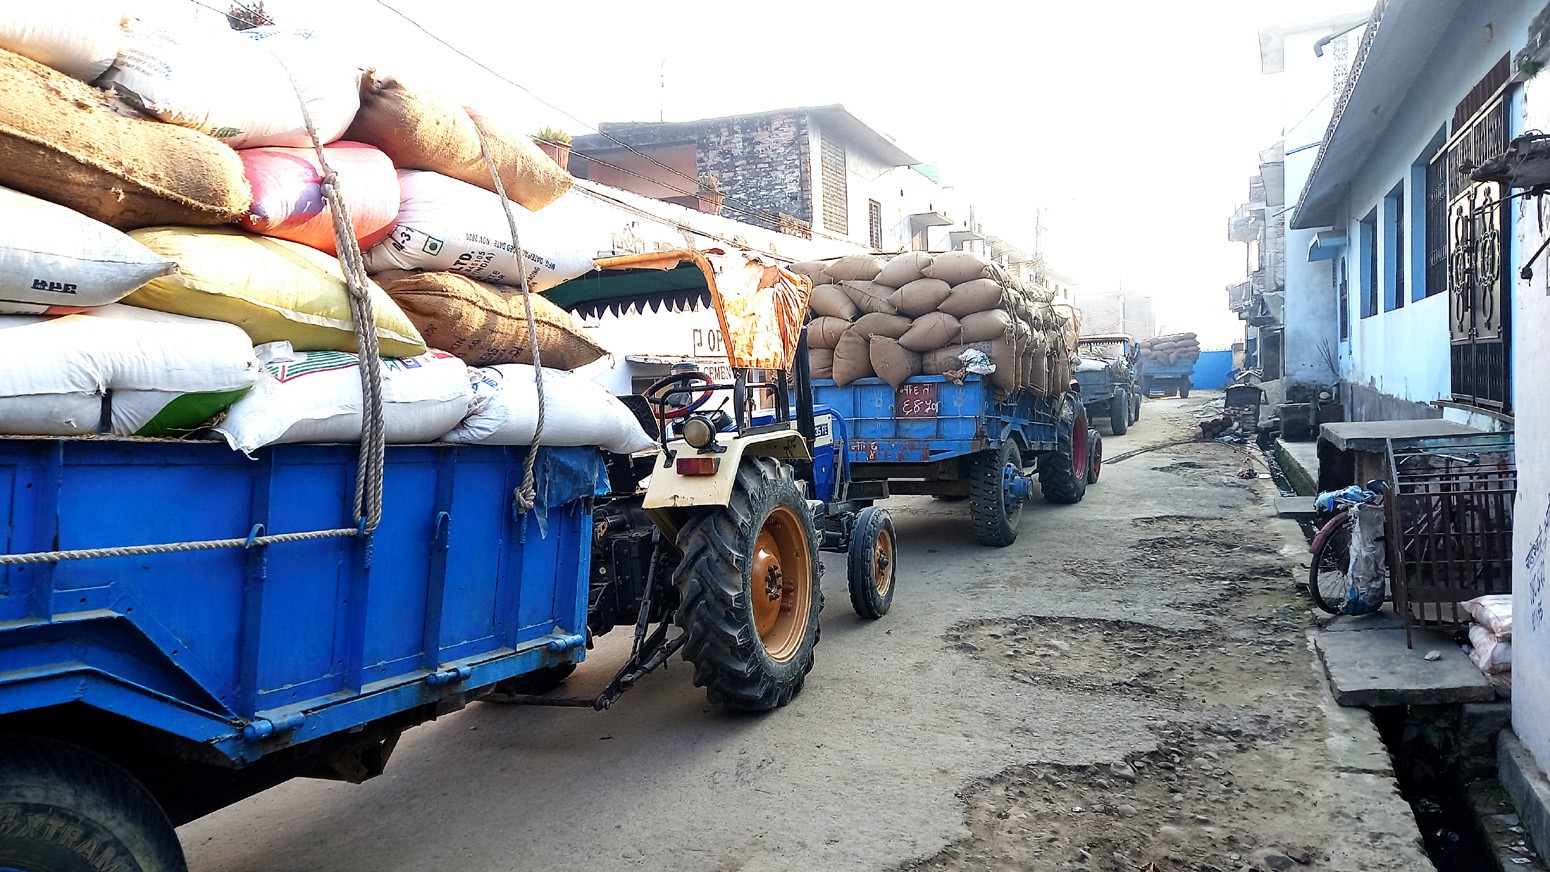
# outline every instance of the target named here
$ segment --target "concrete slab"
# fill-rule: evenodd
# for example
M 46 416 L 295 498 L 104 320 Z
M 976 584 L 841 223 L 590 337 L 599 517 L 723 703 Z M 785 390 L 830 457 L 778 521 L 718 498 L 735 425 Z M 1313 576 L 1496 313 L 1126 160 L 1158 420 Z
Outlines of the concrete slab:
M 1320 439 L 1330 442 L 1336 448 L 1344 451 L 1381 452 L 1386 451 L 1386 440 L 1392 438 L 1422 438 L 1444 436 L 1477 434 L 1481 431 L 1460 423 L 1440 418 L 1430 419 L 1326 423 L 1320 427 Z
M 1522 825 L 1527 831 L 1534 847 L 1544 856 L 1550 847 L 1550 782 L 1535 761 L 1531 753 L 1511 730 L 1505 730 L 1498 736 L 1498 777 L 1518 811 Z
M 1349 632 L 1375 630 L 1404 630 L 1403 619 L 1393 611 L 1391 606 L 1386 605 L 1383 610 L 1375 613 L 1359 616 L 1344 615 L 1327 617 L 1320 617 L 1320 629 L 1325 632 Z
M 1436 630 L 1416 630 L 1414 648 L 1407 648 L 1404 629 L 1373 629 L 1361 632 L 1320 632 L 1313 639 L 1337 702 L 1345 706 L 1428 705 L 1494 701 L 1495 690 L 1447 633 Z M 1440 658 L 1431 662 L 1424 658 L 1431 651 L 1440 652 Z
M 1314 504 L 1315 497 L 1309 496 L 1300 496 L 1296 497 L 1278 497 L 1273 499 L 1273 508 L 1278 516 L 1290 518 L 1312 518 L 1317 516 L 1318 512 Z
M 1319 471 L 1319 465 L 1316 442 L 1290 442 L 1278 439 L 1276 443 L 1276 454 L 1277 460 L 1292 486 L 1299 494 L 1310 495 L 1316 493 Z

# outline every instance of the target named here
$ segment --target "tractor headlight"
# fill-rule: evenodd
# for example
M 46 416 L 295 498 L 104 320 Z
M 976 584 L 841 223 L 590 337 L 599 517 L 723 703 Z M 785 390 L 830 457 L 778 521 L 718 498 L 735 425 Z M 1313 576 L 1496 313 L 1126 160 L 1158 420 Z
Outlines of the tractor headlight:
M 681 436 L 689 445 L 697 449 L 703 449 L 712 444 L 715 437 L 715 429 L 706 417 L 698 415 L 693 415 L 686 419 L 681 428 Z

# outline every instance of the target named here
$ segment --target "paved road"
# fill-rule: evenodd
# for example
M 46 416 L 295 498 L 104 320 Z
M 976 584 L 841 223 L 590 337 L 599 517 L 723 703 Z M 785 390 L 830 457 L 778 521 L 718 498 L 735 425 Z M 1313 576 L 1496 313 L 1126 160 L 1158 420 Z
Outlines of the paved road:
M 879 622 L 863 622 L 850 613 L 840 560 L 827 556 L 829 598 L 815 670 L 793 705 L 763 717 L 729 714 L 710 709 L 681 661 L 644 681 L 609 713 L 477 705 L 405 735 L 385 775 L 362 786 L 297 780 L 180 829 L 194 872 L 461 870 L 866 870 L 898 867 L 958 845 L 964 868 L 1002 868 L 973 851 L 983 835 L 966 824 L 965 788 L 1014 767 L 1041 761 L 1102 763 L 1157 750 L 1163 714 L 1154 696 L 1095 692 L 1091 682 L 1010 680 L 999 663 L 961 643 L 964 623 L 1036 615 L 1140 621 L 1187 637 L 1202 617 L 1168 582 L 1167 558 L 1133 550 L 1146 533 L 1137 518 L 1225 518 L 1259 524 L 1264 492 L 1232 477 L 1242 452 L 1211 444 L 1143 454 L 1111 467 L 1079 506 L 1028 505 L 1017 544 L 999 551 L 974 545 L 965 505 L 910 498 L 890 502 L 901 543 L 899 590 L 892 612 Z M 1151 401 L 1129 436 L 1105 441 L 1109 454 L 1176 438 L 1192 425 L 1193 399 Z M 1377 766 L 1374 794 L 1388 817 L 1371 827 L 1405 844 L 1406 812 Z M 600 684 L 622 655 L 612 639 L 571 681 L 583 686 Z M 1270 576 L 1287 588 L 1272 553 Z M 1306 677 L 1307 651 L 1296 652 Z

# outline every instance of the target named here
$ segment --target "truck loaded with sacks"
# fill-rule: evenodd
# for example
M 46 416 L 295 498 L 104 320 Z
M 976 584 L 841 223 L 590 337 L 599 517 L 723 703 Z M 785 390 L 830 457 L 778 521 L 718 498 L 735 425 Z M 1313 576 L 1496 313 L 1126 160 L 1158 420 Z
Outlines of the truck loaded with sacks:
M 574 181 L 509 120 L 374 70 L 359 70 L 307 32 L 122 18 L 114 4 L 76 0 L 0 11 L 0 350 L 0 821 L 0 870 L 185 869 L 174 826 L 299 775 L 357 782 L 379 775 L 404 730 L 479 700 L 606 708 L 641 677 L 681 652 L 713 703 L 749 711 L 783 707 L 804 687 L 818 639 L 820 549 L 846 553 L 852 606 L 870 619 L 887 612 L 897 565 L 892 525 L 830 440 L 845 422 L 815 408 L 800 345 L 810 283 L 743 253 L 680 251 L 614 257 L 577 234 Z M 662 300 L 712 305 L 726 335 L 732 382 L 678 372 L 635 397 L 614 397 L 587 375 L 607 357 L 575 315 Z M 628 658 L 595 697 L 553 695 L 601 634 L 630 628 Z M 774 412 L 754 420 L 758 394 Z
M 1078 397 L 1070 390 L 1077 338 L 1076 312 L 1040 288 L 1029 287 L 994 262 L 967 250 L 934 254 L 912 250 L 891 257 L 857 255 L 793 265 L 814 282 L 808 331 L 816 400 L 848 423 L 847 457 L 855 480 L 879 484 L 886 494 L 922 494 L 950 500 L 966 499 L 977 539 L 984 544 L 1004 547 L 1017 539 L 1025 501 L 1032 496 L 1035 477 L 1046 501 L 1078 503 L 1101 472 L 1102 443 Z

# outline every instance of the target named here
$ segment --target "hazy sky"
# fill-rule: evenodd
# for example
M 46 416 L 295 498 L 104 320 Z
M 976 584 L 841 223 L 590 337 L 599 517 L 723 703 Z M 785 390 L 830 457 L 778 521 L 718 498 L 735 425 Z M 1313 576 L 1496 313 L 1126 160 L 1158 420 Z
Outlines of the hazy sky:
M 1262 27 L 1370 8 L 1371 0 L 1127 0 L 859 4 L 797 0 L 775 4 L 676 2 L 503 3 L 490 0 L 388 1 L 402 12 L 559 109 L 550 108 L 472 68 L 374 0 L 269 0 L 267 7 L 280 22 L 350 36 L 363 61 L 426 77 L 532 114 L 532 127 L 555 126 L 576 134 L 601 121 L 682 120 L 840 102 L 919 159 L 940 165 L 943 182 L 971 195 L 986 230 L 1032 247 L 1035 209 L 1043 210 L 1044 248 L 1053 265 L 1090 289 L 1124 288 L 1152 294 L 1161 329 L 1199 331 L 1208 342 L 1225 343 L 1242 331 L 1225 307 L 1224 286 L 1243 280 L 1244 246 L 1226 241 L 1226 219 L 1246 195 L 1259 151 L 1280 138 L 1280 113 L 1270 102 L 1273 82 L 1259 73 L 1257 31 Z

